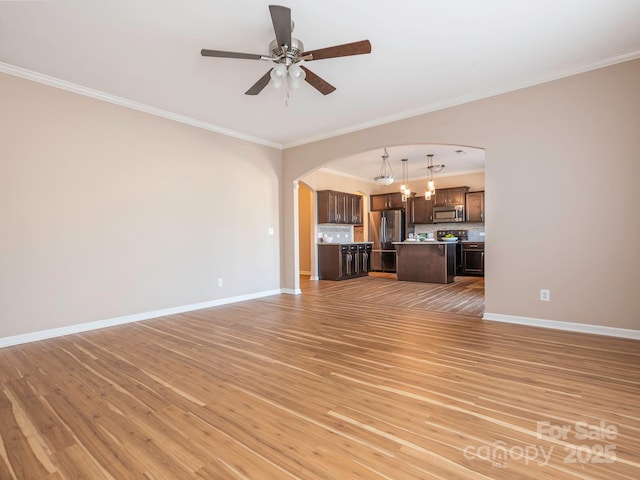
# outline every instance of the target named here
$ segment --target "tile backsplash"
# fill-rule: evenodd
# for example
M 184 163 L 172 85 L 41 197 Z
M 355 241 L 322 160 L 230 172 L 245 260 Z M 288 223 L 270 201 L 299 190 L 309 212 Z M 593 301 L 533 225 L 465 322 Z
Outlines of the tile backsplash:
M 442 223 L 431 225 L 425 224 L 415 225 L 415 234 L 424 233 L 433 233 L 435 237 L 436 230 L 468 230 L 468 240 L 475 241 L 485 241 L 485 228 L 483 223 L 471 223 L 466 222 L 462 223 Z
M 352 243 L 354 240 L 354 229 L 352 225 L 343 225 L 321 224 L 317 226 L 318 242 L 326 242 L 330 241 L 332 243 Z

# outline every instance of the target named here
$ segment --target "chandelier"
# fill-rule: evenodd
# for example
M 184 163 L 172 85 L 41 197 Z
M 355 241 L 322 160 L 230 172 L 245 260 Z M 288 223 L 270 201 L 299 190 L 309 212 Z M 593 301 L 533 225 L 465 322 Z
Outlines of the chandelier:
M 394 175 L 388 160 L 389 156 L 385 147 L 384 149 L 384 153 L 382 156 L 382 160 L 379 175 L 373 178 L 375 182 L 380 185 L 389 185 L 393 183 L 396 177 Z

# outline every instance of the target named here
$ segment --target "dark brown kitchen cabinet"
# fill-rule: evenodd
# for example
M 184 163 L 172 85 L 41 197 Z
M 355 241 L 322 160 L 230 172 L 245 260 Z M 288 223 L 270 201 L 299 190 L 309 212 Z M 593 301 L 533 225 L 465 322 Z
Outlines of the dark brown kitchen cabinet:
M 469 188 L 470 187 L 456 187 L 454 188 L 436 189 L 435 199 L 433 207 L 437 207 L 455 205 L 465 205 L 465 195 Z
M 318 258 L 319 280 L 343 280 L 363 276 L 367 276 L 371 265 L 371 257 L 372 243 L 359 243 L 355 244 L 318 244 Z
M 479 192 L 470 192 L 466 194 L 466 222 L 485 222 L 484 201 L 484 191 Z
M 317 191 L 317 220 L 319 224 L 332 223 L 339 223 L 338 202 L 338 196 L 337 192 L 329 191 Z
M 356 225 L 362 225 L 362 219 L 363 215 L 362 210 L 362 197 L 359 195 L 350 195 L 350 198 L 348 202 L 348 206 L 350 209 L 351 220 L 349 223 Z
M 370 206 L 371 211 L 376 211 L 394 209 L 400 209 L 405 207 L 405 202 L 402 201 L 402 194 L 399 192 L 393 193 L 374 195 L 371 196 Z
M 475 275 L 484 276 L 484 242 L 462 242 L 462 275 Z
M 411 224 L 433 224 L 433 199 L 427 200 L 422 196 L 413 198 L 411 201 L 410 218 Z
M 362 224 L 362 197 L 358 195 L 328 190 L 317 191 L 317 220 L 319 224 L 352 224 L 357 225 Z

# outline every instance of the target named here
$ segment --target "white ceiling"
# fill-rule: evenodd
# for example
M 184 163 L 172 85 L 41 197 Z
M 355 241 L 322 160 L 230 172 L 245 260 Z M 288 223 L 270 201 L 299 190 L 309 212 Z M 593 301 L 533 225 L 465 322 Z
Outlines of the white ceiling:
M 243 95 L 273 64 L 265 61 L 201 57 L 201 48 L 265 54 L 274 35 L 267 1 L 257 0 L 53 0 L 49 1 L 0 1 L 0 70 L 35 79 L 271 146 L 287 147 L 481 98 L 640 56 L 640 0 L 398 0 L 394 2 L 369 0 L 282 1 L 292 9 L 296 37 L 310 50 L 366 39 L 372 41 L 372 54 L 306 62 L 306 66 L 338 88 L 326 97 L 307 84 L 289 95 L 268 86 L 257 96 Z M 389 150 L 392 159 L 409 157 L 412 165 L 429 152 L 410 146 Z M 364 157 L 343 162 L 347 173 L 359 175 L 350 163 L 364 161 Z M 377 170 L 382 152 L 368 153 Z
M 388 158 L 392 173 L 397 179 L 396 183 L 401 183 L 403 179 L 402 159 L 407 159 L 408 180 L 427 179 L 427 155 L 433 154 L 433 165 L 444 165 L 443 169 L 433 177 L 439 177 L 483 172 L 485 168 L 485 153 L 483 149 L 463 146 L 424 144 L 422 145 L 407 145 L 387 147 Z M 332 173 L 361 180 L 372 182 L 374 177 L 380 174 L 384 148 L 364 152 L 345 158 L 333 160 L 324 165 L 323 170 Z

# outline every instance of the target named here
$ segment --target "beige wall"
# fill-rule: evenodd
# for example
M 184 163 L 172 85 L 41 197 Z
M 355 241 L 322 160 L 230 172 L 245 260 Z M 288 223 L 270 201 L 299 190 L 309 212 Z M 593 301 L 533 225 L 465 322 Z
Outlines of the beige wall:
M 123 316 L 280 289 L 280 233 L 281 151 L 249 143 L 0 73 L 0 339 L 4 337 Z M 217 278 L 223 278 L 224 287 L 217 287 Z M 275 236 L 268 235 L 269 227 L 275 228 Z
M 640 250 L 629 243 L 640 234 L 640 216 L 635 214 L 640 163 L 637 156 L 640 149 L 640 59 L 609 67 L 432 113 L 285 150 L 283 170 L 284 200 L 284 285 L 293 288 L 297 281 L 289 248 L 296 228 L 293 219 L 293 181 L 328 161 L 388 145 L 423 143 L 457 144 L 485 148 L 487 164 L 485 175 L 487 218 L 486 275 L 486 313 L 634 329 L 640 329 L 636 298 L 638 289 L 637 273 L 640 268 Z M 543 303 L 538 300 L 540 288 L 551 289 L 551 302 Z
M 635 213 L 640 144 L 640 61 L 636 60 L 472 103 L 286 150 L 278 151 L 9 76 L 0 74 L 0 311 L 0 337 L 270 291 L 298 291 L 298 249 L 296 180 L 314 171 L 328 161 L 392 144 L 443 143 L 485 148 L 486 156 L 487 244 L 486 311 L 495 314 L 640 329 L 636 305 L 640 251 L 628 243 L 640 234 L 640 218 Z M 551 303 L 538 302 L 539 288 L 551 288 Z M 365 188 L 319 185 L 313 187 L 366 192 Z M 223 288 L 216 287 L 217 277 L 225 279 Z M 274 226 L 275 236 L 266 234 Z

